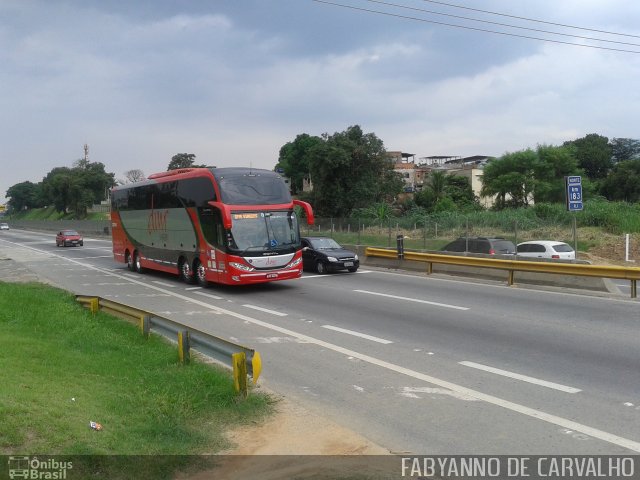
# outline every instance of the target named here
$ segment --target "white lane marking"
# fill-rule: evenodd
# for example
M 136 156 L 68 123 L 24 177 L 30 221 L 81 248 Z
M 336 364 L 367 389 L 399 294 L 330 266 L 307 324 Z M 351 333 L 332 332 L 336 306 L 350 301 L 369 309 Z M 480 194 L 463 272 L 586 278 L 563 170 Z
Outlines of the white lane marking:
M 425 276 L 418 274 L 408 274 L 375 270 L 371 272 L 378 274 L 414 278 L 421 278 L 426 281 L 471 285 L 482 288 L 492 288 L 506 290 L 514 294 L 523 294 L 532 295 L 532 294 L 566 296 L 578 297 L 592 299 L 593 295 L 586 293 L 567 292 L 566 290 L 559 291 L 526 289 L 515 289 L 504 282 L 498 284 L 486 283 L 482 283 L 469 277 L 463 280 Z M 600 301 L 606 301 L 618 303 L 632 303 L 637 304 L 638 302 L 633 299 L 628 300 L 623 298 L 615 297 L 596 297 Z M 527 284 L 528 287 L 533 286 Z
M 247 304 L 242 305 L 242 306 L 256 310 L 271 314 L 278 316 L 286 316 L 289 314 L 272 310 L 257 306 L 248 304 Z
M 382 293 L 374 292 L 363 290 L 354 290 L 355 292 L 379 296 L 396 299 L 413 302 L 426 304 L 448 308 L 460 310 L 469 310 L 469 308 L 435 302 L 406 297 L 404 297 Z
M 441 388 L 423 387 L 403 387 L 399 395 L 405 396 L 409 398 L 422 398 L 415 394 L 422 393 L 432 395 L 445 395 L 450 396 L 457 399 L 467 401 L 479 401 L 478 399 L 472 396 L 461 394 L 452 390 L 445 389 Z
M 322 275 L 304 275 L 298 278 L 301 280 L 308 279 L 319 279 L 328 277 L 337 275 L 335 274 L 324 274 Z
M 568 393 L 577 393 L 582 391 L 576 388 L 567 386 L 520 374 L 472 362 L 468 361 L 460 361 L 459 364 L 488 372 L 507 377 L 538 385 Z
M 163 282 L 155 280 L 153 280 L 152 283 L 156 283 L 155 284 L 170 288 L 175 288 L 175 285 L 170 284 Z
M 184 289 L 187 291 L 199 290 L 203 288 L 202 287 L 198 287 L 200 286 L 196 287 L 189 287 Z
M 149 289 L 156 290 L 182 300 L 213 309 L 225 314 L 239 319 L 304 341 L 371 364 L 454 391 L 461 394 L 465 394 L 499 407 L 558 426 L 583 433 L 597 439 L 640 453 L 640 442 L 629 439 L 564 418 L 506 400 L 471 389 L 382 360 L 336 345 L 275 325 L 200 301 L 172 291 L 166 291 L 159 287 L 137 280 L 131 281 Z M 55 255 L 72 263 L 103 273 L 108 273 L 108 270 L 75 260 Z M 27 247 L 14 242 L 7 242 L 29 250 L 40 251 L 32 247 Z M 125 278 L 116 273 L 112 273 L 113 277 Z
M 268 344 L 273 344 L 294 343 L 308 343 L 304 341 L 297 338 L 291 337 L 279 337 L 273 336 L 275 337 L 255 337 L 255 341 L 259 343 Z
M 204 292 L 198 291 L 196 291 L 193 293 L 203 296 L 217 300 L 223 300 L 223 298 L 215 295 Z
M 339 273 L 325 274 L 321 274 L 323 275 L 318 274 L 314 275 L 304 275 L 298 279 L 317 279 L 324 278 L 332 276 L 339 276 L 341 275 L 348 276 L 350 275 L 343 272 L 337 272 Z M 365 270 L 357 270 L 359 271 L 353 273 L 370 273 L 373 271 Z
M 390 344 L 394 342 L 377 337 L 362 333 L 330 325 L 324 325 L 321 327 L 328 329 L 347 334 L 351 335 L 370 340 L 376 342 L 384 344 Z

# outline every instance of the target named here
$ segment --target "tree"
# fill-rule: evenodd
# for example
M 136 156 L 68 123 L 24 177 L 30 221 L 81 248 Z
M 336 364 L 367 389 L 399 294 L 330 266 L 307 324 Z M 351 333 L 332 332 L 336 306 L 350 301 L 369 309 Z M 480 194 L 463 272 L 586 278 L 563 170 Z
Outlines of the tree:
M 474 193 L 470 182 L 468 178 L 460 175 L 448 175 L 446 178 L 446 184 L 445 188 L 446 196 L 451 199 L 454 204 L 459 208 L 464 208 L 471 207 L 475 208 L 480 207 L 478 200 Z
M 146 178 L 142 170 L 138 169 L 133 169 L 124 172 L 125 178 L 125 183 L 133 183 L 141 181 L 145 179 Z
M 331 216 L 348 216 L 355 208 L 365 208 L 375 203 L 382 202 L 390 203 L 402 189 L 403 183 L 398 174 L 393 171 L 393 166 L 387 159 L 383 143 L 374 133 L 364 134 L 359 125 L 349 127 L 346 131 L 322 136 L 322 141 L 309 149 L 308 154 L 310 175 L 313 182 L 313 199 L 314 207 L 320 215 Z
M 167 168 L 168 171 L 177 169 L 186 168 L 197 168 L 206 167 L 206 165 L 198 165 L 194 164 L 196 156 L 195 154 L 187 153 L 180 153 L 173 156 Z
M 445 191 L 447 183 L 447 176 L 446 172 L 440 170 L 436 170 L 431 172 L 430 177 L 430 181 L 428 187 L 433 193 L 436 203 L 445 197 Z
M 70 205 L 70 189 L 72 172 L 70 168 L 66 167 L 56 167 L 49 172 L 42 180 L 42 189 L 43 197 L 48 205 L 53 205 L 57 211 L 66 213 Z
M 114 174 L 106 172 L 104 164 L 97 162 L 88 162 L 71 169 L 67 167 L 57 167 L 50 171 L 41 183 L 43 196 L 47 204 L 52 205 L 59 211 L 66 213 L 71 210 L 81 217 L 86 215 L 87 209 L 94 203 L 100 202 L 106 198 L 108 189 L 115 185 Z
M 537 161 L 537 153 L 530 149 L 526 149 L 518 152 L 508 153 L 486 165 L 483 174 L 483 185 L 481 191 L 481 196 L 497 196 L 495 207 L 499 209 L 509 206 L 517 207 L 528 206 L 535 184 L 534 173 Z
M 577 165 L 577 160 L 574 155 L 574 149 L 567 146 L 556 147 L 558 146 L 539 145 L 536 150 L 537 160 L 534 165 L 534 200 L 536 203 L 545 202 L 556 203 L 565 201 L 565 193 L 564 176 L 577 175 L 581 173 Z
M 617 163 L 610 174 L 603 182 L 600 191 L 607 199 L 617 201 L 636 202 L 640 201 L 640 159 L 634 159 Z
M 612 160 L 616 163 L 635 159 L 640 157 L 640 140 L 628 138 L 613 138 L 610 142 L 612 153 Z
M 470 182 L 466 177 L 447 174 L 445 171 L 438 170 L 431 172 L 429 177 L 430 181 L 423 190 L 415 194 L 414 198 L 417 205 L 423 208 L 428 212 L 435 212 L 450 211 L 479 206 L 477 199 L 474 194 Z
M 575 156 L 578 162 L 578 166 L 583 169 L 588 178 L 593 180 L 597 180 L 605 178 L 612 166 L 612 147 L 609 143 L 608 138 L 594 133 L 578 139 L 564 143 L 564 146 L 573 146 L 575 149 Z
M 41 206 L 41 189 L 39 184 L 35 184 L 29 181 L 25 181 L 14 185 L 9 188 L 6 193 L 6 197 L 9 199 L 8 204 L 11 209 L 15 211 L 19 211 L 24 209 L 37 208 Z
M 278 162 L 276 169 L 281 168 L 285 176 L 290 179 L 291 191 L 293 195 L 297 194 L 303 190 L 304 179 L 310 180 L 310 166 L 309 151 L 316 146 L 322 144 L 323 140 L 319 137 L 315 136 L 311 136 L 305 133 L 297 136 L 295 140 L 284 145 L 280 149 Z

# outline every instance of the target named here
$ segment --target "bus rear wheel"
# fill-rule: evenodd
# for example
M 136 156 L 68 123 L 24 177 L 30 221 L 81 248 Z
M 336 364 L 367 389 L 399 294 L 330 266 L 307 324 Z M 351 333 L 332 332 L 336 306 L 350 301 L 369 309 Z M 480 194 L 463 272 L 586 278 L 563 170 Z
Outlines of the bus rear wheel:
M 130 252 L 128 250 L 125 255 L 125 260 L 127 267 L 130 271 L 135 271 L 135 267 L 133 262 L 133 258 Z
M 134 252 L 134 258 L 133 262 L 134 270 L 138 273 L 144 273 L 145 269 L 142 267 L 139 253 L 137 252 L 138 251 Z
M 193 270 L 187 259 L 181 259 L 179 263 L 179 273 L 180 277 L 185 283 L 190 284 L 194 283 L 195 279 L 195 275 Z

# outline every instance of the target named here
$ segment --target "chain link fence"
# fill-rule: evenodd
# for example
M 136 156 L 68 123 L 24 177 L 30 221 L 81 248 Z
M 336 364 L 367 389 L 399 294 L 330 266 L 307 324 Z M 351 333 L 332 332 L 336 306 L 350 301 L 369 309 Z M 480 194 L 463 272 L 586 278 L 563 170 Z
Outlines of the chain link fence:
M 301 232 L 307 236 L 329 236 L 341 243 L 352 245 L 365 245 L 375 247 L 392 247 L 396 245 L 396 240 L 399 235 L 403 235 L 405 248 L 421 251 L 437 251 L 450 242 L 461 237 L 501 237 L 512 241 L 516 244 L 527 240 L 556 240 L 574 245 L 576 238 L 573 222 L 529 221 L 525 222 L 507 219 L 498 221 L 492 220 L 473 220 L 457 218 L 442 218 L 438 220 L 397 218 L 381 220 L 354 218 L 316 218 L 313 227 L 302 223 Z

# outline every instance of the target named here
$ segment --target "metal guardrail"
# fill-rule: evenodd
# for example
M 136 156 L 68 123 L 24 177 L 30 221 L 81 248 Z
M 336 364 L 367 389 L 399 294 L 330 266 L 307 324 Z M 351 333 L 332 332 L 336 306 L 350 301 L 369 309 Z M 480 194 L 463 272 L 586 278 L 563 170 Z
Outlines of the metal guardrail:
M 206 333 L 154 313 L 99 297 L 93 296 L 76 295 L 76 301 L 87 307 L 94 313 L 100 310 L 127 320 L 138 323 L 141 331 L 146 337 L 152 331 L 170 339 L 177 339 L 180 360 L 184 363 L 188 363 L 190 359 L 190 350 L 193 349 L 232 368 L 234 373 L 234 383 L 237 390 L 247 396 L 247 374 L 251 376 L 255 385 L 260 375 L 262 367 L 260 354 L 255 350 Z
M 427 263 L 427 273 L 431 274 L 433 270 L 433 264 L 441 264 L 498 269 L 508 271 L 508 285 L 514 285 L 514 271 L 582 276 L 629 280 L 631 284 L 631 298 L 637 298 L 637 282 L 640 278 L 640 268 L 636 267 L 609 266 L 546 262 L 538 262 L 522 260 L 510 260 L 439 254 L 433 254 L 414 252 L 403 250 L 401 259 Z M 367 247 L 364 255 L 375 257 L 386 258 L 399 258 L 398 250 Z

